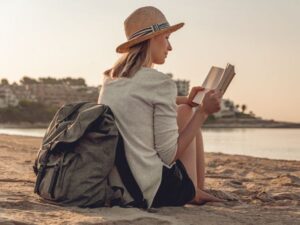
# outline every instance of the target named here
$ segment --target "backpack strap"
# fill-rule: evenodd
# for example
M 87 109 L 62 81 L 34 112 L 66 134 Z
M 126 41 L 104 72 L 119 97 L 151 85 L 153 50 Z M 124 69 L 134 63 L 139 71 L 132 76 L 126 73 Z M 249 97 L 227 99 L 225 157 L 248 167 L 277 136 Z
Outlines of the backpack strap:
M 36 163 L 34 169 L 34 170 L 36 173 L 37 177 L 34 189 L 34 193 L 40 194 L 39 192 L 39 188 L 45 173 L 46 167 L 49 157 L 50 156 L 49 151 L 44 155 L 44 156 L 42 160 L 41 164 L 39 168 L 37 168 L 37 160 L 34 162 Z
M 120 176 L 122 181 L 130 195 L 133 197 L 134 201 L 128 204 L 129 206 L 143 208 L 145 209 L 149 207 L 148 206 L 147 201 L 144 199 L 143 194 L 132 173 L 128 164 L 125 153 L 123 140 L 120 134 L 119 135 L 118 140 L 118 144 L 117 146 L 115 163 Z
M 70 111 L 65 115 L 64 116 L 64 117 L 59 120 L 58 123 L 59 123 L 66 119 L 76 112 L 77 112 L 79 108 L 80 108 L 84 105 L 90 102 L 82 101 L 84 102 L 78 102 L 71 106 L 72 107 Z

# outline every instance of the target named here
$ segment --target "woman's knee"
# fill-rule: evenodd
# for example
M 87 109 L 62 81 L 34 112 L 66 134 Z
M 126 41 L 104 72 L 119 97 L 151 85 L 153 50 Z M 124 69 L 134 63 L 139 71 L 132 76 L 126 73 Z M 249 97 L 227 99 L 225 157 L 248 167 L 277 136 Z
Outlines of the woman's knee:
M 179 129 L 183 128 L 190 120 L 193 114 L 193 108 L 190 106 L 186 104 L 182 104 L 177 107 L 177 122 Z

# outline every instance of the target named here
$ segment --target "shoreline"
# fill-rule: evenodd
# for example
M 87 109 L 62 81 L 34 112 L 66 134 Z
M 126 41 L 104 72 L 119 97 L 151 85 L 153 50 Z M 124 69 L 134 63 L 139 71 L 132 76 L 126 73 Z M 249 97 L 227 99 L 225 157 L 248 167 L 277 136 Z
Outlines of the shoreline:
M 241 157 L 247 157 L 257 159 L 267 160 L 282 161 L 286 161 L 299 162 L 300 165 L 300 159 L 290 159 L 278 158 L 274 158 L 266 156 L 262 156 L 254 155 L 243 154 L 235 153 L 235 154 L 218 151 L 205 151 L 205 154 L 212 154 L 223 155 L 227 155 Z M 29 138 L 38 139 L 42 140 L 43 136 L 24 135 L 20 134 L 1 134 L 0 132 L 0 137 L 3 136 L 5 136 L 13 138 Z M 207 128 L 205 129 L 209 129 L 211 128 Z M 226 129 L 228 128 L 223 128 Z M 230 129 L 229 127 L 228 129 Z M 237 127 L 236 129 L 238 129 Z
M 299 129 L 300 127 L 300 123 L 277 122 L 275 122 L 259 123 L 261 122 L 244 123 L 227 121 L 225 122 L 210 122 L 206 123 L 201 127 L 203 128 L 216 129 L 223 129 L 230 128 L 228 129 L 241 128 L 267 128 L 278 129 L 282 128 L 287 129 Z M 50 123 L 37 123 L 33 124 L 31 123 L 27 123 L 23 122 L 25 123 L 0 123 L 0 129 L 11 129 L 9 128 L 16 129 L 47 129 Z
M 214 121 L 208 121 L 202 126 L 205 128 L 276 128 L 274 129 L 279 128 L 296 129 L 300 128 L 300 123 L 288 122 L 269 120 L 265 120 L 258 118 L 253 118 L 255 117 L 251 118 L 223 118 L 217 119 Z
M 17 128 L 22 129 L 36 129 L 41 128 L 46 129 L 48 126 L 50 122 L 48 123 L 36 123 L 32 124 L 32 123 L 23 122 L 21 123 L 0 123 L 0 129 L 3 128 L 3 129 L 12 128 L 19 129 Z
M 300 129 L 300 125 L 282 125 L 276 124 L 272 125 L 258 124 L 251 125 L 235 124 L 229 124 L 218 123 L 214 124 L 204 124 L 202 128 L 209 129 L 237 129 L 241 128 L 250 129 L 254 128 L 263 129 L 267 128 L 268 129 Z
M 271 119 L 267 120 L 259 117 L 243 116 L 241 117 L 225 117 L 206 120 L 202 127 L 204 128 L 215 129 L 221 128 L 223 129 L 228 128 L 232 129 L 233 128 L 271 128 L 278 129 L 276 128 L 295 129 L 300 129 L 300 123 L 294 122 L 276 121 Z M 6 128 L 35 129 L 36 128 L 47 129 L 51 121 L 48 122 L 35 122 L 37 123 L 23 122 L 15 123 L 11 122 L 7 123 L 0 123 L 0 128 Z

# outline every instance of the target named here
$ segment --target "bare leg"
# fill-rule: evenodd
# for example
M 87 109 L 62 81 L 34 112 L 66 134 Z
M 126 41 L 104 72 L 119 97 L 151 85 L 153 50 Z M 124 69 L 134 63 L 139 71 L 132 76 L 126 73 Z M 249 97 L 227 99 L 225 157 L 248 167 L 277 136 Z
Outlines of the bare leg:
M 194 140 L 190 144 L 186 150 L 179 158 L 185 167 L 187 172 L 189 176 L 193 182 L 196 190 L 196 195 L 194 199 L 190 202 L 196 204 L 201 204 L 208 201 L 223 201 L 203 191 L 204 186 L 205 174 L 205 168 L 204 151 L 202 134 L 200 129 L 195 136 Z M 179 132 L 185 127 L 191 118 L 193 114 L 193 109 L 188 105 L 179 105 L 177 111 L 177 120 Z
M 197 187 L 202 190 L 204 189 L 205 173 L 205 165 L 204 148 L 202 134 L 201 129 L 198 130 L 196 137 L 196 158 L 197 182 Z
M 181 155 L 179 159 L 183 164 L 184 165 L 189 176 L 193 182 L 195 187 L 197 187 L 197 179 L 196 160 L 195 160 L 197 156 L 196 151 L 196 138 L 193 139 L 193 140 L 187 148 L 187 150 Z M 190 106 L 183 104 L 185 105 L 180 105 L 177 110 L 177 122 L 179 130 L 179 132 L 185 127 L 191 118 L 193 114 L 193 110 Z

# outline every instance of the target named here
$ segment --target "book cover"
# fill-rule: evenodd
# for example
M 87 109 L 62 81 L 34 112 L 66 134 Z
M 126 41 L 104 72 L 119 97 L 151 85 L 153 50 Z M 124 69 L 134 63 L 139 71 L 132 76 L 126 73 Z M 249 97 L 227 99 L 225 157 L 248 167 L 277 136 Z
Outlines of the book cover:
M 212 66 L 207 76 L 202 85 L 202 87 L 206 89 L 205 90 L 197 93 L 193 100 L 194 103 L 201 104 L 204 97 L 206 93 L 210 90 L 215 90 L 213 89 L 220 91 L 222 95 L 223 96 L 232 80 L 235 74 L 234 66 L 228 63 L 225 69 L 218 67 Z

